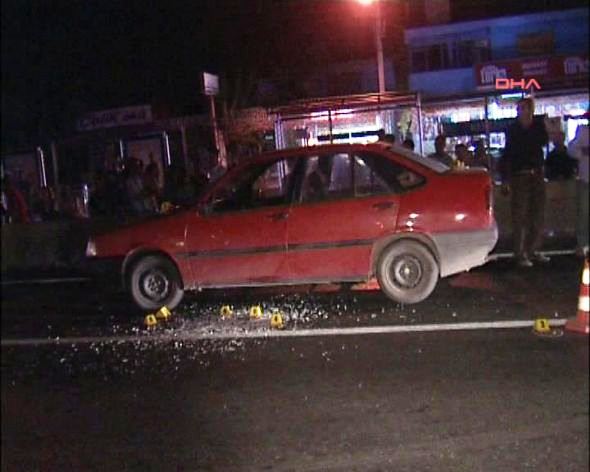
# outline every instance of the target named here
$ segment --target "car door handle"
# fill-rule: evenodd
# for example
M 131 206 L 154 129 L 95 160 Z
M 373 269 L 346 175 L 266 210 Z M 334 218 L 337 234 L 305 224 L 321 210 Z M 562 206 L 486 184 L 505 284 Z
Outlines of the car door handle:
M 394 202 L 388 201 L 382 201 L 384 202 L 379 202 L 372 205 L 372 207 L 378 210 L 383 210 L 391 208 L 394 206 Z
M 279 221 L 286 220 L 288 217 L 288 213 L 286 212 L 276 212 L 278 213 L 274 213 L 267 215 L 267 218 L 269 218 L 274 221 Z

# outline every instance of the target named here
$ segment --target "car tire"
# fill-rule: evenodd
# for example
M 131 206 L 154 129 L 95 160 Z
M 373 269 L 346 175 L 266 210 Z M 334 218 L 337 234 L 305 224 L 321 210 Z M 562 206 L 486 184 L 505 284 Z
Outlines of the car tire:
M 378 282 L 385 295 L 394 301 L 405 304 L 414 304 L 422 301 L 430 295 L 436 286 L 440 273 L 438 263 L 428 248 L 417 241 L 402 240 L 394 243 L 385 248 L 379 258 L 376 269 Z
M 128 278 L 129 289 L 133 300 L 137 306 L 144 310 L 156 310 L 164 306 L 173 309 L 180 303 L 183 297 L 184 293 L 182 286 L 181 278 L 175 265 L 168 259 L 162 256 L 150 255 L 142 258 L 133 265 Z

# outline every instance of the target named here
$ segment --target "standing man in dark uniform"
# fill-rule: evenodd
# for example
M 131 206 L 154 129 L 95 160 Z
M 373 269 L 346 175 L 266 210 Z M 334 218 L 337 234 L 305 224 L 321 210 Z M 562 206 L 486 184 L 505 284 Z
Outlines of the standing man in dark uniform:
M 511 194 L 511 206 L 514 252 L 517 264 L 522 267 L 531 267 L 534 262 L 548 262 L 550 259 L 538 252 L 542 244 L 545 206 L 545 194 L 543 146 L 548 144 L 548 136 L 543 119 L 534 118 L 534 102 L 532 98 L 524 98 L 518 102 L 516 122 L 508 129 L 502 169 L 504 186 L 503 191 Z

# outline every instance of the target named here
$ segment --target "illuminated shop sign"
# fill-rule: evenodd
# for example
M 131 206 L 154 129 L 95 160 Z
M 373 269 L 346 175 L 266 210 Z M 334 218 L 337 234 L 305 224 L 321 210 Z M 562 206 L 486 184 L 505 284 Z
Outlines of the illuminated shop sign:
M 514 60 L 489 62 L 475 65 L 474 69 L 476 85 L 479 90 L 489 90 L 498 89 L 497 84 L 500 83 L 502 91 L 514 88 L 530 89 L 532 87 L 539 89 L 548 85 L 560 85 L 567 84 L 572 81 L 586 81 L 588 77 L 589 65 L 588 54 L 584 55 L 554 56 Z M 523 80 L 525 87 L 518 87 Z M 515 87 L 506 87 L 512 84 L 513 80 Z
M 77 122 L 76 127 L 78 131 L 86 131 L 104 128 L 109 128 L 130 125 L 135 125 L 148 123 L 152 121 L 152 115 L 151 106 L 147 105 L 143 106 L 138 106 L 121 108 L 101 111 L 90 113 L 81 118 Z
M 534 78 L 529 80 L 521 79 L 519 80 L 503 78 L 496 78 L 495 85 L 495 90 L 506 90 L 519 89 L 528 90 L 532 89 L 540 90 L 541 88 L 540 84 Z

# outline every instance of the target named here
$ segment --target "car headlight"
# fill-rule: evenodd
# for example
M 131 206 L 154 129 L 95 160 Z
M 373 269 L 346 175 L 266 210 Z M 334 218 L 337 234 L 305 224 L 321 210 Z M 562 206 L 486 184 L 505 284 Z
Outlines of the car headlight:
M 96 246 L 95 242 L 91 237 L 88 241 L 86 248 L 86 257 L 94 257 L 97 255 Z

